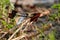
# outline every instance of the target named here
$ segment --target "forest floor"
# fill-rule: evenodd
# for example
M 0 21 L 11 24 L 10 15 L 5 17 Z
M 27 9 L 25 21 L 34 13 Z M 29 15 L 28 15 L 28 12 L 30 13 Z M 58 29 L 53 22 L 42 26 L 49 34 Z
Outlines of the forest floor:
M 60 4 L 55 5 L 55 4 L 52 7 L 49 7 L 49 8 L 43 6 L 42 8 L 40 5 L 39 7 L 32 6 L 32 7 L 28 5 L 28 6 L 23 6 L 23 8 L 24 10 L 22 10 L 21 8 L 17 8 L 16 10 L 18 10 L 18 13 L 15 15 L 15 17 L 12 19 L 10 17 L 14 17 L 10 14 L 9 13 L 11 13 L 12 10 L 11 6 L 9 5 L 9 9 L 6 9 L 6 5 L 4 4 L 4 2 L 2 4 L 0 3 L 1 5 L 0 5 L 0 40 L 60 40 Z M 25 19 L 23 19 L 24 17 L 21 17 L 21 15 L 20 12 L 25 13 L 29 15 L 27 17 L 25 17 Z M 21 21 L 21 24 L 19 24 L 20 23 L 20 20 L 22 20 L 23 19 L 23 21 Z M 19 20 L 19 18 L 23 18 Z M 26 14 L 23 14 L 23 16 Z M 17 25 L 18 23 L 19 25 Z M 14 14 L 13 14 L 14 15 Z M 36 14 L 36 15 L 35 15 Z

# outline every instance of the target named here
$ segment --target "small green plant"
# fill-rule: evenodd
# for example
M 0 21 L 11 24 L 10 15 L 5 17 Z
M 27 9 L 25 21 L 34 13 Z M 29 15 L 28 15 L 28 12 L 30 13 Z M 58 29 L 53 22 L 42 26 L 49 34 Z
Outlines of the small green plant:
M 53 14 L 49 16 L 49 20 L 53 21 L 57 18 L 60 18 L 60 4 L 54 4 L 51 8 L 55 10 L 56 8 L 57 10 L 56 9 L 57 13 L 53 13 Z
M 14 23 L 15 21 L 14 19 L 13 22 L 7 23 L 6 21 L 2 20 L 1 19 L 2 25 L 7 26 L 5 27 L 9 29 L 11 28 L 16 24 Z
M 49 20 L 53 21 L 58 17 L 57 14 L 52 14 L 51 16 L 50 14 Z
M 2 23 L 2 25 L 6 26 L 5 27 L 9 29 L 13 27 L 13 25 L 16 25 L 14 24 L 15 20 L 14 19 L 10 20 L 10 24 L 9 22 L 8 24 L 6 20 L 8 19 L 8 11 L 6 9 L 7 4 L 9 7 L 9 9 L 12 9 L 12 4 L 11 6 L 10 0 L 0 0 L 0 19 Z M 2 19 L 1 20 L 1 18 L 2 18 Z M 5 20 L 2 20 L 3 19 Z
M 15 25 L 11 24 L 9 24 L 5 26 L 9 29 L 13 27 Z
M 50 32 L 48 36 L 49 36 L 49 40 L 56 40 L 55 37 L 55 32 L 53 31 L 51 32 Z
M 60 11 L 60 3 L 59 4 L 55 4 L 50 8 L 59 9 Z

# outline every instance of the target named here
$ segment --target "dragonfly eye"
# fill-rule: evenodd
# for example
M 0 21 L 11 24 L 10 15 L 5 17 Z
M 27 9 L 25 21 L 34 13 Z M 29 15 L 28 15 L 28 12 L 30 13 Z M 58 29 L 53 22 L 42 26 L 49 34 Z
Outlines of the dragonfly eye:
M 13 9 L 11 14 L 10 12 L 8 17 L 12 19 L 15 17 L 17 12 L 14 10 Z

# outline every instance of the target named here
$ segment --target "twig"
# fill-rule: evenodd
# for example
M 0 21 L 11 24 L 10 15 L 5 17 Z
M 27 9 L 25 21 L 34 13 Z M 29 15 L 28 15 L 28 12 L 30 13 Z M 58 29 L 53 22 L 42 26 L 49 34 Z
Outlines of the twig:
M 12 35 L 8 40 L 11 40 L 16 33 L 20 30 L 22 29 L 23 25 L 24 25 L 31 19 L 27 19 L 29 20 L 25 20 L 27 21 L 21 25 L 22 26 L 18 28 Z
M 28 38 L 34 36 L 38 35 L 39 34 L 41 33 L 33 33 L 33 32 L 29 34 L 25 34 L 16 38 L 12 39 L 13 40 L 19 40 L 23 38 L 28 37 Z
M 28 34 L 25 34 L 23 35 L 13 39 L 11 40 L 18 40 L 23 38 Z
M 0 39 L 4 37 L 7 33 L 6 31 L 0 38 Z

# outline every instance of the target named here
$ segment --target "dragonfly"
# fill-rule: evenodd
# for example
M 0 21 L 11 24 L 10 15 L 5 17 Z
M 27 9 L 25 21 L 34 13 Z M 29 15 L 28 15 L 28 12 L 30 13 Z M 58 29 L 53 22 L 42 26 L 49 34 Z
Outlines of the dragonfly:
M 37 8 L 35 6 L 29 6 L 29 8 L 31 8 L 31 9 L 36 9 L 38 11 L 36 14 L 35 12 L 32 14 L 33 15 L 33 17 L 30 17 L 27 14 L 22 14 L 22 15 L 20 15 L 20 18 L 18 19 L 18 21 L 14 27 L 9 30 L 9 32 L 14 31 L 15 29 L 18 29 L 18 26 L 22 23 L 23 23 L 23 20 L 25 24 L 24 25 L 26 25 L 26 23 L 30 22 L 31 25 L 32 23 L 36 22 L 38 20 L 38 18 L 50 13 L 48 9 L 47 11 L 43 12 L 42 11 L 39 11 L 41 9 Z M 12 19 L 16 16 L 17 10 L 12 10 L 12 12 L 11 13 L 10 12 L 8 17 Z M 22 8 L 23 9 L 22 5 L 17 5 L 16 3 L 14 6 L 15 6 L 15 9 L 18 7 Z M 23 29 L 19 27 L 19 29 Z M 24 11 L 23 13 L 25 13 Z M 27 19 L 28 16 L 28 19 Z M 26 21 L 25 18 L 26 18 Z M 16 33 L 14 34 L 15 35 Z M 24 20 L 25 20 L 25 21 Z M 19 30 L 18 31 L 19 31 Z M 13 34 L 12 35 L 13 35 Z

